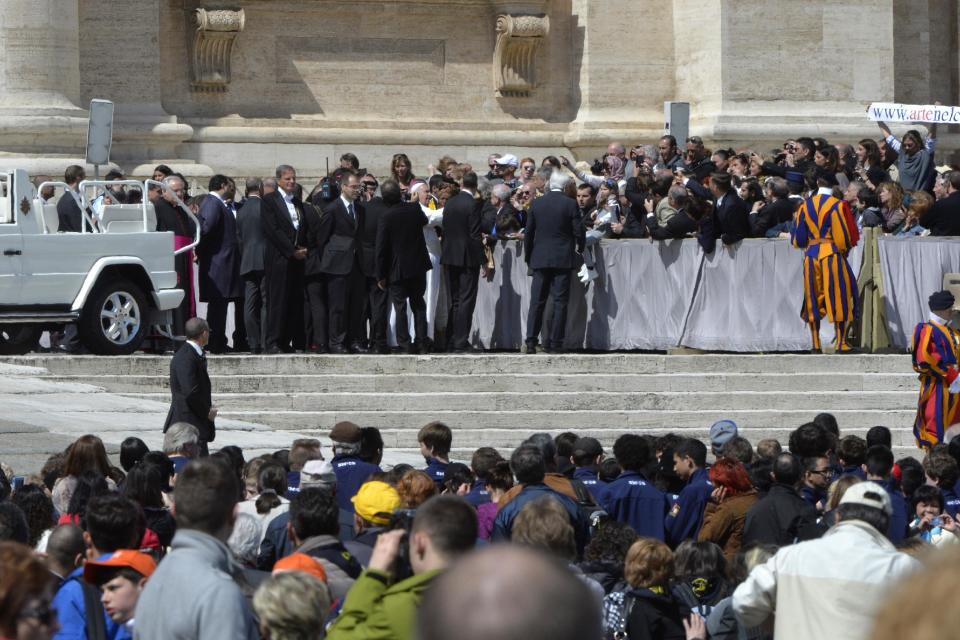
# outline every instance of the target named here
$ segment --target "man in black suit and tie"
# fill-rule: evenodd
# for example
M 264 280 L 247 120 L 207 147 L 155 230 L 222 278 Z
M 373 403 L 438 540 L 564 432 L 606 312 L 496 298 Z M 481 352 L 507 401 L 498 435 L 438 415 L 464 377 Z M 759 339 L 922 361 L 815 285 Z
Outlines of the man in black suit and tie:
M 244 284 L 244 303 L 243 320 L 246 328 L 247 342 L 252 353 L 261 353 L 264 345 L 263 331 L 266 325 L 266 306 L 264 302 L 265 285 L 264 262 L 265 243 L 261 220 L 261 203 L 262 181 L 258 178 L 249 178 L 246 183 L 246 200 L 236 215 L 237 238 L 241 253 L 240 274 Z
M 750 236 L 751 231 L 748 208 L 731 184 L 731 175 L 725 172 L 714 172 L 711 176 L 709 189 L 703 186 L 694 178 L 680 171 L 683 184 L 697 196 L 715 202 L 712 214 L 702 221 L 698 241 L 706 254 L 714 252 L 717 239 L 721 239 L 724 245 L 732 245 Z
M 277 190 L 262 197 L 260 218 L 264 239 L 264 279 L 266 286 L 266 324 L 264 332 L 264 352 L 270 354 L 293 351 L 291 343 L 295 345 L 302 340 L 303 306 L 303 263 L 308 253 L 300 239 L 299 232 L 303 215 L 303 203 L 296 198 L 296 172 L 291 165 L 279 165 L 276 170 Z
M 369 350 L 382 354 L 390 353 L 387 343 L 387 328 L 389 313 L 388 292 L 377 285 L 379 279 L 376 267 L 376 246 L 377 234 L 381 218 L 388 211 L 388 206 L 382 197 L 376 197 L 364 203 L 363 227 L 361 237 L 361 268 L 365 278 L 366 306 L 369 310 L 370 330 Z
M 571 271 L 578 264 L 577 254 L 582 254 L 585 240 L 584 229 L 576 200 L 563 194 L 573 179 L 561 171 L 554 171 L 549 182 L 549 192 L 534 200 L 528 212 L 524 242 L 525 261 L 533 271 L 530 306 L 527 319 L 526 349 L 529 354 L 535 354 L 548 296 L 552 293 L 554 302 L 549 339 L 546 340 L 545 351 L 549 353 L 558 352 L 563 349 Z
M 208 303 L 207 317 L 211 330 L 210 353 L 222 353 L 227 350 L 226 319 L 228 304 L 241 298 L 243 294 L 239 270 L 240 258 L 235 219 L 225 202 L 233 197 L 233 183 L 228 177 L 218 174 L 210 178 L 208 195 L 203 201 L 198 216 L 201 223 L 201 241 L 197 248 L 199 263 L 199 287 L 200 301 Z
M 388 179 L 381 185 L 382 201 L 387 208 L 380 219 L 376 239 L 376 270 L 379 290 L 388 291 L 396 314 L 396 333 L 398 345 L 412 354 L 430 352 L 430 344 L 424 295 L 426 290 L 426 273 L 432 268 L 422 229 L 427 223 L 427 218 L 418 203 L 402 203 L 400 184 Z M 407 302 L 408 298 L 414 318 L 415 342 L 411 344 L 407 315 Z
M 367 351 L 362 342 L 365 336 L 362 314 L 364 297 L 366 292 L 361 260 L 362 253 L 361 240 L 364 228 L 364 207 L 357 202 L 361 186 L 359 176 L 349 170 L 343 170 L 340 179 L 340 196 L 326 207 L 316 228 L 311 227 L 308 247 L 320 255 L 319 272 L 325 275 L 328 313 L 329 353 L 340 354 Z
M 186 422 L 198 428 L 200 440 L 199 444 L 201 457 L 208 455 L 208 443 L 215 440 L 215 419 L 219 410 L 212 403 L 211 383 L 207 370 L 207 362 L 204 349 L 210 338 L 210 329 L 206 321 L 200 318 L 192 318 L 187 321 L 185 329 L 186 341 L 179 349 L 171 360 L 170 369 L 170 385 L 172 400 L 164 426 L 164 434 L 173 423 Z
M 71 165 L 65 170 L 64 181 L 68 186 L 57 203 L 58 223 L 58 232 L 81 232 L 84 225 L 89 233 L 91 231 L 90 224 L 83 219 L 80 205 L 81 199 L 78 189 L 79 183 L 85 179 L 85 170 L 80 165 Z
M 478 288 L 478 279 L 481 269 L 485 275 L 484 255 L 481 236 L 481 219 L 482 201 L 475 197 L 478 181 L 475 172 L 467 172 L 462 179 L 462 191 L 448 201 L 444 209 L 441 260 L 449 295 L 449 302 L 446 338 L 451 351 L 463 353 L 470 351 L 469 339 Z

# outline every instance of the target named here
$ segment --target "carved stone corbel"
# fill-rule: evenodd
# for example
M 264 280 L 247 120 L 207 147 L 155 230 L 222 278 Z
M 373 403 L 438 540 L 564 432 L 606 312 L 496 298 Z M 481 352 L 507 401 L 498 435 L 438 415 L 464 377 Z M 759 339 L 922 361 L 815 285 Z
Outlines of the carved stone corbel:
M 496 22 L 497 36 L 493 64 L 494 84 L 497 97 L 528 97 L 537 84 L 537 53 L 549 31 L 549 20 L 547 16 L 524 15 L 498 15 Z
M 192 60 L 193 80 L 191 85 L 192 90 L 206 92 L 226 92 L 231 77 L 230 62 L 233 45 L 237 35 L 244 29 L 245 15 L 243 10 L 208 10 L 200 8 L 195 11 L 195 19 L 197 26 L 193 43 Z

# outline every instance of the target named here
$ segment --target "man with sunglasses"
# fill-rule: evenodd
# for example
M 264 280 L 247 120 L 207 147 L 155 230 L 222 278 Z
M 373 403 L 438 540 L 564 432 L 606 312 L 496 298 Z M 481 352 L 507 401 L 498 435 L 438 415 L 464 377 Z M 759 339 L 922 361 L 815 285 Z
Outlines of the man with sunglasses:
M 692 136 L 686 139 L 686 148 L 684 153 L 683 166 L 688 174 L 692 174 L 701 184 L 712 173 L 717 170 L 715 163 L 711 161 L 707 155 L 702 138 L 698 136 Z
M 825 456 L 814 456 L 804 460 L 804 474 L 800 494 L 806 502 L 816 507 L 819 511 L 823 511 L 828 489 L 834 474 L 829 458 Z

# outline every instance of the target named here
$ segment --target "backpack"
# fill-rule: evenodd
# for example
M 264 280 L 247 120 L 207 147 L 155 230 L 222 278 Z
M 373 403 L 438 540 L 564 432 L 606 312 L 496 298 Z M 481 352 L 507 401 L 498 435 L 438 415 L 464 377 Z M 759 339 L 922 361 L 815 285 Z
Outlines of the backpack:
M 570 481 L 576 495 L 576 502 L 579 510 L 589 524 L 591 536 L 599 525 L 608 515 L 606 511 L 599 505 L 596 502 L 584 483 L 580 480 L 576 479 L 571 479 Z
M 603 600 L 602 613 L 603 640 L 627 640 L 629 636 L 627 628 L 630 614 L 634 605 L 635 599 L 623 591 L 615 591 L 605 596 Z
M 80 578 L 78 581 L 82 589 L 84 601 L 84 612 L 86 621 L 85 630 L 87 640 L 106 640 L 107 637 L 106 632 L 105 613 L 101 601 L 101 591 L 93 585 Z

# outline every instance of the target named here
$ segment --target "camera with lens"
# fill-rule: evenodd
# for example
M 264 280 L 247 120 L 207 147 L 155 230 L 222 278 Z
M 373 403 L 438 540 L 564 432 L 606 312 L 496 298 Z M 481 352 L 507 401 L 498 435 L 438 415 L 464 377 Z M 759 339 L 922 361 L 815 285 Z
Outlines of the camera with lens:
M 410 577 L 414 574 L 410 563 L 409 550 L 409 535 L 412 528 L 416 510 L 412 509 L 398 509 L 392 513 L 386 529 L 391 531 L 396 530 L 401 530 L 405 532 L 401 540 L 397 555 L 391 572 L 395 583 Z

